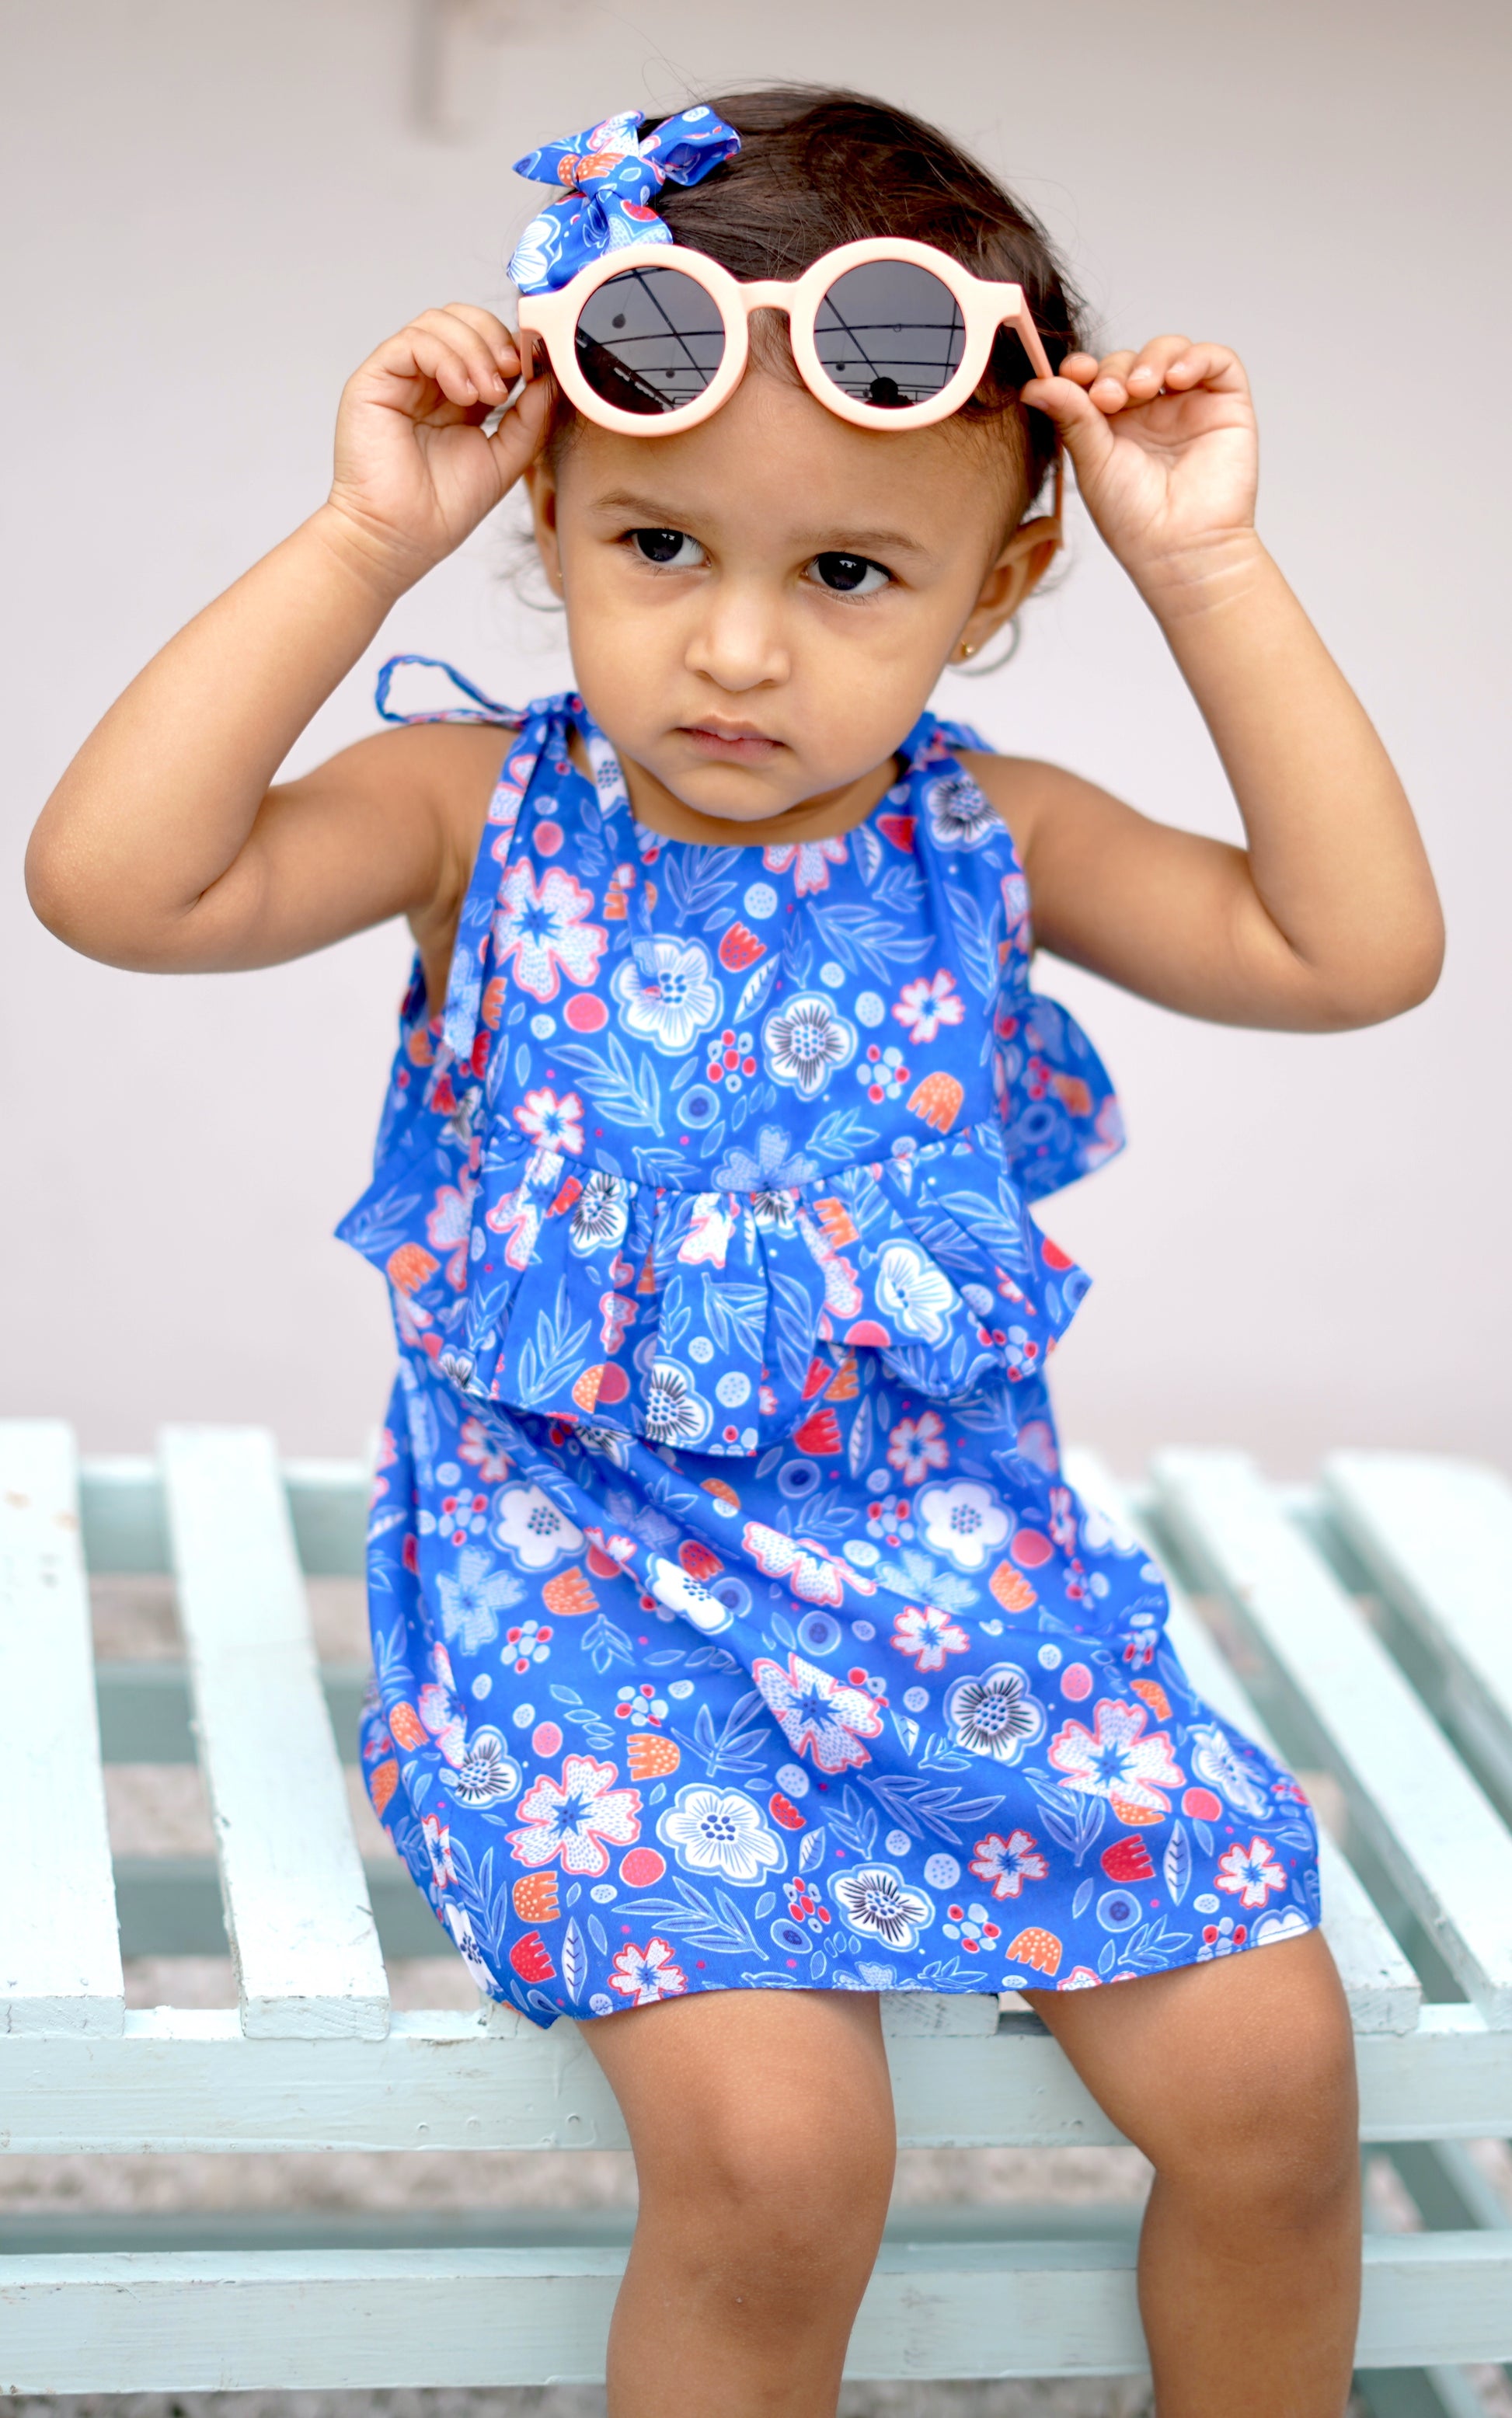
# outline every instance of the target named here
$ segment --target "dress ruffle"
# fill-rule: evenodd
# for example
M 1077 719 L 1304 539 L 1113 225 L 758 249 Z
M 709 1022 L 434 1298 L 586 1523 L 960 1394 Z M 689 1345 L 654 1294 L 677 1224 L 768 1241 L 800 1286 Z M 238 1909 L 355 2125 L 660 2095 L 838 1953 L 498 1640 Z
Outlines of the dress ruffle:
M 595 1432 L 713 1454 L 747 1455 L 789 1435 L 821 1434 L 834 1420 L 826 1404 L 856 1390 L 855 1354 L 871 1352 L 911 1393 L 948 1403 L 993 1387 L 1011 1435 L 1013 1386 L 1038 1373 L 1088 1287 L 1084 1273 L 1034 1226 L 1000 1125 L 985 1122 L 949 1139 L 792 1185 L 754 1191 L 680 1189 L 628 1177 L 557 1149 L 503 1143 L 481 1157 L 460 1141 L 384 1168 L 338 1231 L 391 1281 L 402 1328 L 466 1399 L 570 1421 Z

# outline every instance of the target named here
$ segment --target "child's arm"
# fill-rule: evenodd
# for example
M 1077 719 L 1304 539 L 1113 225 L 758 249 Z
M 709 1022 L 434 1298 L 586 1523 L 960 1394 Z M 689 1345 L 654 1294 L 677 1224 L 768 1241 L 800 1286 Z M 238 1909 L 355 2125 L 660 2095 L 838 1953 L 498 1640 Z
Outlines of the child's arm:
M 1369 720 L 1253 529 L 1257 441 L 1246 379 L 1227 349 L 1170 336 L 1098 362 L 1080 355 L 1024 392 L 1060 423 L 1090 515 L 1153 612 L 1212 733 L 1245 823 L 1247 850 L 1153 823 L 1090 784 L 1046 766 L 985 761 L 987 785 L 1014 826 L 1025 857 L 1037 940 L 1049 949 L 1176 1010 L 1228 1022 L 1321 1031 L 1377 1021 L 1419 1002 L 1433 987 L 1442 962 L 1443 926 L 1433 882 L 1408 801 Z
M 549 387 L 532 384 L 490 438 L 478 423 L 506 397 L 519 367 L 511 333 L 488 312 L 457 305 L 425 314 L 378 349 L 346 385 L 339 417 L 330 500 L 174 638 L 118 698 L 68 769 L 38 821 L 27 857 L 27 883 L 37 913 L 69 945 L 114 964 L 160 971 L 200 971 L 275 963 L 404 911 L 423 927 L 430 906 L 457 884 L 445 802 L 473 734 L 439 727 L 398 731 L 363 742 L 306 778 L 270 789 L 272 776 L 299 733 L 372 640 L 397 597 L 459 543 L 500 499 L 539 446 Z

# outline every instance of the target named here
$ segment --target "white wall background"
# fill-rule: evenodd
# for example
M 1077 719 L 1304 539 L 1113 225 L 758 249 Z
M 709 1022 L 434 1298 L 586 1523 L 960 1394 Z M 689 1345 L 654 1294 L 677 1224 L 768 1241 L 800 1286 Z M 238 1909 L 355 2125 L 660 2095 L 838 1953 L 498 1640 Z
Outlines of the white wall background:
M 509 165 L 527 145 L 620 105 L 659 109 L 723 78 L 853 80 L 940 119 L 1016 184 L 1062 240 L 1112 342 L 1174 328 L 1234 342 L 1253 371 L 1264 432 L 1263 530 L 1383 731 L 1419 806 L 1450 912 L 1451 962 L 1435 1001 L 1406 1022 L 1338 1039 L 1238 1034 L 1186 1024 L 1046 962 L 1040 976 L 1087 1020 L 1121 1080 L 1135 1141 L 1126 1159 L 1049 1208 L 1046 1223 L 1100 1279 L 1059 1360 L 1064 1423 L 1132 1467 L 1157 1440 L 1233 1438 L 1291 1471 L 1334 1442 L 1413 1444 L 1512 1460 L 1509 1292 L 1505 501 L 1508 20 L 1493 0 L 1059 1 L 957 0 L 941 15 L 908 0 L 578 0 L 560 9 L 451 0 L 430 55 L 405 0 L 60 0 L 4 8 L 6 304 L 6 750 L 0 893 L 0 1410 L 69 1413 L 92 1448 L 141 1447 L 163 1417 L 266 1419 L 295 1451 L 358 1450 L 384 1396 L 390 1353 L 379 1279 L 328 1237 L 363 1179 L 407 950 L 397 927 L 273 973 L 164 981 L 74 958 L 28 918 L 19 870 L 28 823 L 85 729 L 152 649 L 320 499 L 339 386 L 372 343 L 431 300 L 502 298 L 502 266 L 530 197 Z M 1178 822 L 1226 832 L 1234 822 L 1206 735 L 1139 604 L 1083 527 L 1061 591 L 1037 606 L 1010 671 L 943 694 L 1001 744 L 1061 760 Z M 445 653 L 510 698 L 567 683 L 558 626 L 524 611 L 503 580 L 508 533 L 493 526 L 403 602 L 378 648 Z M 371 664 L 343 686 L 290 760 L 298 770 L 371 727 Z

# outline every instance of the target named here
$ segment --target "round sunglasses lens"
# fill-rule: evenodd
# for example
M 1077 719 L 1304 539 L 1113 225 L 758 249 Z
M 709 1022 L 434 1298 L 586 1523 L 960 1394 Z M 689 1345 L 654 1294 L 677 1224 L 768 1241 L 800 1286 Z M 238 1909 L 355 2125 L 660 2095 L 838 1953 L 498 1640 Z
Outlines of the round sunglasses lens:
M 864 264 L 843 274 L 828 288 L 816 316 L 815 342 L 821 364 L 838 388 L 853 401 L 880 409 L 900 409 L 930 400 L 943 390 L 960 363 L 966 334 L 958 302 L 949 287 L 926 268 L 899 259 Z
M 711 382 L 723 358 L 725 339 L 723 320 L 713 298 L 696 280 L 677 269 L 643 267 L 608 279 L 590 295 L 578 314 L 573 343 L 579 369 L 595 394 L 619 409 L 641 416 L 663 415 L 696 399 Z

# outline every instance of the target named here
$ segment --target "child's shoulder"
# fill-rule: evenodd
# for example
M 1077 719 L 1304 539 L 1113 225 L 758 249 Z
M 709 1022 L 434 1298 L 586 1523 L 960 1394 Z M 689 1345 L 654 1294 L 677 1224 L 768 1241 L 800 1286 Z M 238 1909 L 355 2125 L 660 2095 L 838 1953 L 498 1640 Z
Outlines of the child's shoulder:
M 1074 813 L 1090 798 L 1104 794 L 1076 773 L 1044 760 L 971 748 L 959 748 L 955 758 L 1007 825 L 1020 858 L 1027 863 L 1035 839 L 1050 819 Z

